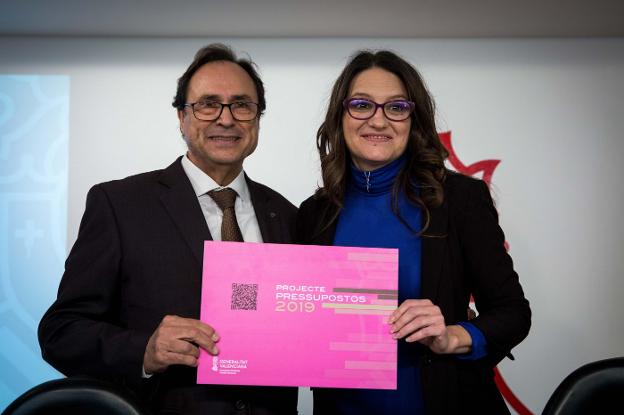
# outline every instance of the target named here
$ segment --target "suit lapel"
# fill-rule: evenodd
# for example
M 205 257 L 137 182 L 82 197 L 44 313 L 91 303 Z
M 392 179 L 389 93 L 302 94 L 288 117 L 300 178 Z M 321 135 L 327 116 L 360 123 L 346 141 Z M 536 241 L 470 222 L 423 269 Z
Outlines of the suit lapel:
M 429 226 L 422 238 L 421 275 L 421 297 L 429 299 L 436 303 L 439 288 L 444 257 L 444 252 L 447 246 L 448 232 L 448 205 L 446 201 L 440 207 L 430 209 L 431 218 Z
M 163 205 L 201 266 L 203 257 L 203 241 L 212 239 L 196 195 L 188 178 L 181 165 L 181 158 L 178 158 L 174 163 L 164 170 L 159 182 L 163 185 L 163 190 L 160 198 Z
M 284 238 L 282 234 L 280 212 L 272 205 L 270 197 L 262 188 L 259 184 L 253 181 L 245 174 L 245 178 L 248 186 L 252 203 L 261 234 L 263 242 L 268 243 L 277 243 L 284 242 Z

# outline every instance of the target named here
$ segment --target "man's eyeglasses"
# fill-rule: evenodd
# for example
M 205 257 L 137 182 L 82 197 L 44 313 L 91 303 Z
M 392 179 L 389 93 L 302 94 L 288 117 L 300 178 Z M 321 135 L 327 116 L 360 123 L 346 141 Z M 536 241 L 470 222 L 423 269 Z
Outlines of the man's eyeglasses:
M 191 107 L 194 115 L 198 120 L 207 121 L 212 121 L 216 120 L 221 116 L 224 107 L 228 107 L 233 118 L 238 121 L 250 121 L 256 118 L 258 114 L 258 103 L 241 101 L 227 104 L 213 101 L 200 101 L 198 102 L 184 104 L 184 107 Z
M 379 104 L 371 100 L 360 98 L 348 98 L 343 101 L 343 105 L 344 107 L 352 118 L 360 120 L 366 120 L 372 118 L 375 114 L 377 109 L 381 107 L 386 118 L 392 121 L 403 121 L 409 118 L 415 107 L 414 102 L 406 100 L 394 100 Z

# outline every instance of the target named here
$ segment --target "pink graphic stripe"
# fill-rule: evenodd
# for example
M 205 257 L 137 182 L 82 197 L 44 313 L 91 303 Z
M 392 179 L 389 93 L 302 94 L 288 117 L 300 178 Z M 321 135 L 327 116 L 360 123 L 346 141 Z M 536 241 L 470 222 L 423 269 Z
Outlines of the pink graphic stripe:
M 349 261 L 367 262 L 396 262 L 399 254 L 381 254 L 359 253 L 350 253 L 346 256 Z
M 335 309 L 334 312 L 336 314 L 346 314 L 369 315 L 383 315 L 388 316 L 392 314 L 392 311 L 388 310 L 367 310 L 345 309 Z
M 360 361 L 346 360 L 345 363 L 345 369 L 352 369 L 357 370 L 361 369 L 368 370 L 387 370 L 392 371 L 396 370 L 396 364 L 392 362 L 374 361 Z
M 330 342 L 329 350 L 340 351 L 351 351 L 374 352 L 385 352 L 396 353 L 396 345 L 391 343 L 382 344 L 370 343 L 343 342 Z
M 380 310 L 393 312 L 397 307 L 393 305 L 385 305 L 363 304 L 339 303 L 321 303 L 322 308 L 346 309 L 357 310 Z
M 384 342 L 390 343 L 396 346 L 396 340 L 392 339 L 389 334 L 387 335 L 374 334 L 358 333 L 347 333 L 347 340 L 350 342 L 364 342 L 368 343 L 377 342 L 375 343 Z
M 397 306 L 397 300 L 393 299 L 372 299 L 371 301 L 370 299 L 370 304 L 381 305 L 392 305 Z

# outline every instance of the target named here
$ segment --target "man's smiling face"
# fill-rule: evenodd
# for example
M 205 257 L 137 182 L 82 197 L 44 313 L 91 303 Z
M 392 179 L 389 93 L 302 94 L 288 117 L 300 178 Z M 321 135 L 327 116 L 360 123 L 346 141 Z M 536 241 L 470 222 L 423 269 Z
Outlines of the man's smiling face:
M 188 156 L 191 161 L 211 177 L 215 178 L 215 172 L 228 171 L 227 177 L 233 175 L 232 180 L 241 170 L 244 159 L 254 151 L 258 143 L 259 116 L 250 121 L 238 121 L 233 118 L 229 108 L 224 108 L 219 118 L 213 121 L 203 121 L 196 119 L 190 106 L 178 111 L 181 131 L 188 147 Z M 191 103 L 208 100 L 225 104 L 235 102 L 244 101 L 257 103 L 258 99 L 255 86 L 251 78 L 244 69 L 235 63 L 226 61 L 217 61 L 206 64 L 196 71 L 189 83 L 186 102 Z

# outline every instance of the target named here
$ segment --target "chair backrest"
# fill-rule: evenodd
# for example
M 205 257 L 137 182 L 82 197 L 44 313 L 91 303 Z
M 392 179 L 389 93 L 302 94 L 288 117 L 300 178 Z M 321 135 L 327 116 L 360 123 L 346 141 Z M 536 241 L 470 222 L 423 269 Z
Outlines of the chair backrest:
M 551 396 L 541 415 L 570 415 L 593 414 L 603 414 L 616 413 L 621 410 L 624 403 L 624 357 L 618 357 L 589 363 L 577 369 L 564 379 Z
M 75 378 L 67 378 L 49 381 L 34 387 L 20 396 L 3 411 L 1 415 L 47 415 L 54 414 L 75 415 L 79 414 L 102 415 L 144 415 L 148 413 L 137 403 L 135 398 L 127 391 L 113 384 L 96 379 L 77 377 Z

